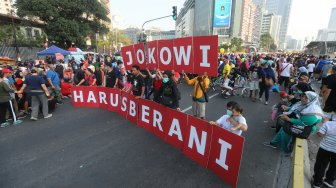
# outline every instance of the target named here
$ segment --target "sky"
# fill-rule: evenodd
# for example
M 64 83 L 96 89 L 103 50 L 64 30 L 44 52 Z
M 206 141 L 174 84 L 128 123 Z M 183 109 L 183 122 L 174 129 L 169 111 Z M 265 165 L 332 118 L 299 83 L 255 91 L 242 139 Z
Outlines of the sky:
M 291 35 L 294 39 L 303 40 L 307 37 L 309 42 L 313 37 L 316 38 L 319 29 L 327 28 L 329 21 L 331 9 L 336 6 L 336 0 L 293 0 L 291 10 L 287 35 Z M 112 14 L 116 14 L 121 17 L 122 27 L 126 28 L 129 26 L 136 26 L 141 28 L 142 24 L 147 20 L 172 14 L 172 6 L 177 6 L 178 12 L 183 6 L 184 0 L 140 0 L 142 1 L 134 0 L 111 0 L 111 8 Z M 145 24 L 145 28 L 156 27 L 165 30 L 175 30 L 175 21 L 170 17 L 164 19 Z

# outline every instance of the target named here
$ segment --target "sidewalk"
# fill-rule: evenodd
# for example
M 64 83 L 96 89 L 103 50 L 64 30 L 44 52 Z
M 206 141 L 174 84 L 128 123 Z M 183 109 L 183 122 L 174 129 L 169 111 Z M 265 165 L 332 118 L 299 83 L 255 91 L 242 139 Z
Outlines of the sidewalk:
M 308 143 L 309 152 L 310 166 L 310 173 L 312 177 L 314 173 L 314 168 L 316 156 L 319 146 L 321 139 L 316 133 L 315 134 L 311 134 L 307 141 Z M 319 94 L 320 90 L 321 82 L 312 81 L 311 85 L 317 94 Z M 318 127 L 318 131 L 321 125 L 321 123 Z

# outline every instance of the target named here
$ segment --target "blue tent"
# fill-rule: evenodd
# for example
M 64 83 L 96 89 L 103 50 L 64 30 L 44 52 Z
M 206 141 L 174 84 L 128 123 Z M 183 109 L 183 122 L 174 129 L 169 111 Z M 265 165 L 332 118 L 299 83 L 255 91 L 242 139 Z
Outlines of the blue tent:
M 42 51 L 37 53 L 37 56 L 53 56 L 56 54 L 54 53 L 59 53 L 65 56 L 70 54 L 71 53 L 67 51 L 57 47 L 58 46 L 53 45 L 48 48 Z

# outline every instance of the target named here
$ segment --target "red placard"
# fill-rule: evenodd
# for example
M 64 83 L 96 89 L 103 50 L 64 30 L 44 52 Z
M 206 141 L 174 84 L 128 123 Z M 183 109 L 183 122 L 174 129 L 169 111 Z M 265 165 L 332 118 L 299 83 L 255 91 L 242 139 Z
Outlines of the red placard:
M 219 36 L 216 35 L 212 36 L 201 36 L 193 37 L 193 41 L 194 63 L 194 69 L 193 73 L 203 75 L 206 71 L 209 76 L 217 76 L 217 71 L 218 63 L 217 59 L 218 53 L 218 37 Z
M 207 122 L 203 120 L 197 118 L 193 116 L 188 116 L 188 121 L 186 133 L 187 133 L 186 139 L 184 141 L 184 146 L 183 153 L 190 158 L 197 162 L 201 165 L 206 168 L 208 164 L 209 157 L 210 151 L 210 147 L 212 135 L 212 129 L 211 125 Z
M 139 69 L 145 69 L 146 67 L 146 58 L 144 48 L 144 43 L 138 43 L 140 44 L 136 44 L 132 45 L 134 46 L 135 64 L 137 65 L 141 68 Z
M 152 102 L 151 106 L 152 110 L 152 116 L 153 118 L 151 124 L 153 128 L 152 131 L 152 133 L 159 137 L 163 140 L 165 139 L 167 132 L 167 130 L 165 122 L 168 117 L 167 114 L 168 108 L 153 101 Z
M 107 92 L 107 88 L 105 87 L 97 87 L 98 97 L 99 107 L 104 109 L 108 110 L 109 106 L 110 96 Z
M 108 110 L 114 112 L 119 113 L 120 115 L 121 111 L 121 107 L 120 106 L 121 102 L 120 98 L 121 92 L 119 89 L 115 88 L 107 88 L 106 91 L 108 94 L 109 101 L 108 102 L 109 106 L 108 104 Z
M 125 118 L 127 118 L 128 110 L 128 106 L 129 104 L 128 99 L 130 94 L 127 93 L 123 91 L 121 91 L 120 102 L 119 100 L 120 104 L 120 108 L 119 115 Z
M 173 40 L 159 40 L 158 43 L 158 58 L 159 66 L 158 66 L 162 71 L 167 70 L 172 70 L 174 66 L 174 54 L 172 48 L 173 50 Z
M 166 131 L 165 141 L 170 144 L 176 147 L 176 148 L 183 149 L 185 140 L 187 139 L 187 129 L 188 115 L 185 113 L 176 111 L 176 110 L 167 108 L 169 109 L 166 110 L 166 114 L 170 114 L 165 116 L 164 117 L 164 127 L 166 128 L 165 133 Z
M 72 95 L 72 102 L 73 106 L 82 107 L 86 106 L 86 98 L 83 97 L 88 95 L 87 94 L 88 90 L 87 87 L 81 86 L 75 86 L 77 87 L 72 87 L 71 91 Z
M 244 141 L 244 138 L 217 126 L 213 126 L 213 130 L 211 146 L 211 151 L 209 159 L 209 168 L 214 172 L 221 178 L 226 182 L 230 184 L 233 188 L 237 186 L 240 164 L 242 157 Z
M 81 86 L 79 87 L 74 87 L 73 91 L 72 89 L 73 96 L 72 101 L 73 99 L 73 103 L 77 103 L 77 106 L 88 107 L 98 108 L 99 106 L 99 100 L 98 96 L 97 87 L 95 86 Z
M 152 41 L 147 43 L 147 50 L 148 58 L 147 67 L 148 69 L 153 70 L 158 67 L 158 41 Z
M 152 108 L 153 101 L 148 100 L 144 99 L 140 99 L 139 102 L 139 110 L 138 121 L 137 125 L 142 128 L 148 131 L 152 132 L 153 126 L 152 127 L 153 115 L 153 106 Z
M 187 37 L 183 38 L 174 39 L 173 42 L 174 61 L 174 70 L 177 72 L 182 72 L 183 69 L 185 73 L 193 73 L 194 56 L 193 53 L 193 38 L 191 37 Z
M 126 46 L 121 48 L 121 54 L 123 58 L 124 65 L 126 70 L 131 70 L 132 66 L 133 65 L 134 65 L 136 60 L 135 59 L 134 49 L 133 45 L 129 45 L 131 46 Z
M 130 94 L 128 95 L 127 112 L 128 110 L 127 115 L 127 119 L 131 122 L 135 124 L 137 124 L 138 114 L 138 103 L 139 99 L 136 99 L 136 97 Z

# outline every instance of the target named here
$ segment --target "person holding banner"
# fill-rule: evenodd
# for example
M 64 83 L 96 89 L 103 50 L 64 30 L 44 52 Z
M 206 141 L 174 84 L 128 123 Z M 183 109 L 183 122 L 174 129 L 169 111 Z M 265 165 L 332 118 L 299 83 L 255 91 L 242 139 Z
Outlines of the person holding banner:
M 140 73 L 140 69 L 138 65 L 133 65 L 132 68 L 132 73 L 133 77 L 131 81 L 132 87 L 131 85 L 131 90 L 135 98 L 143 98 L 145 90 L 145 84 L 144 79 L 141 75 Z
M 178 90 L 177 85 L 173 79 L 174 79 L 174 77 L 170 71 L 166 71 L 163 73 L 162 84 L 157 95 L 158 99 L 154 99 L 154 101 L 158 101 L 158 103 L 173 109 L 177 109 L 179 112 L 180 110 L 179 106 L 180 94 Z
M 192 96 L 193 102 L 193 103 L 192 107 L 194 116 L 203 119 L 205 119 L 205 105 L 207 101 L 208 103 L 208 97 L 206 93 L 206 91 L 209 87 L 210 80 L 209 79 L 207 75 L 199 76 L 196 77 L 190 80 L 187 75 L 183 72 L 185 81 L 188 85 L 193 85 L 194 87 Z
M 247 131 L 248 126 L 247 125 L 246 120 L 242 115 L 243 110 L 238 103 L 234 101 L 231 101 L 227 103 L 227 111 L 225 115 L 224 115 L 215 122 L 216 121 L 212 121 L 208 122 L 212 125 L 215 125 L 223 128 L 229 131 L 238 135 L 242 135 L 242 131 Z

